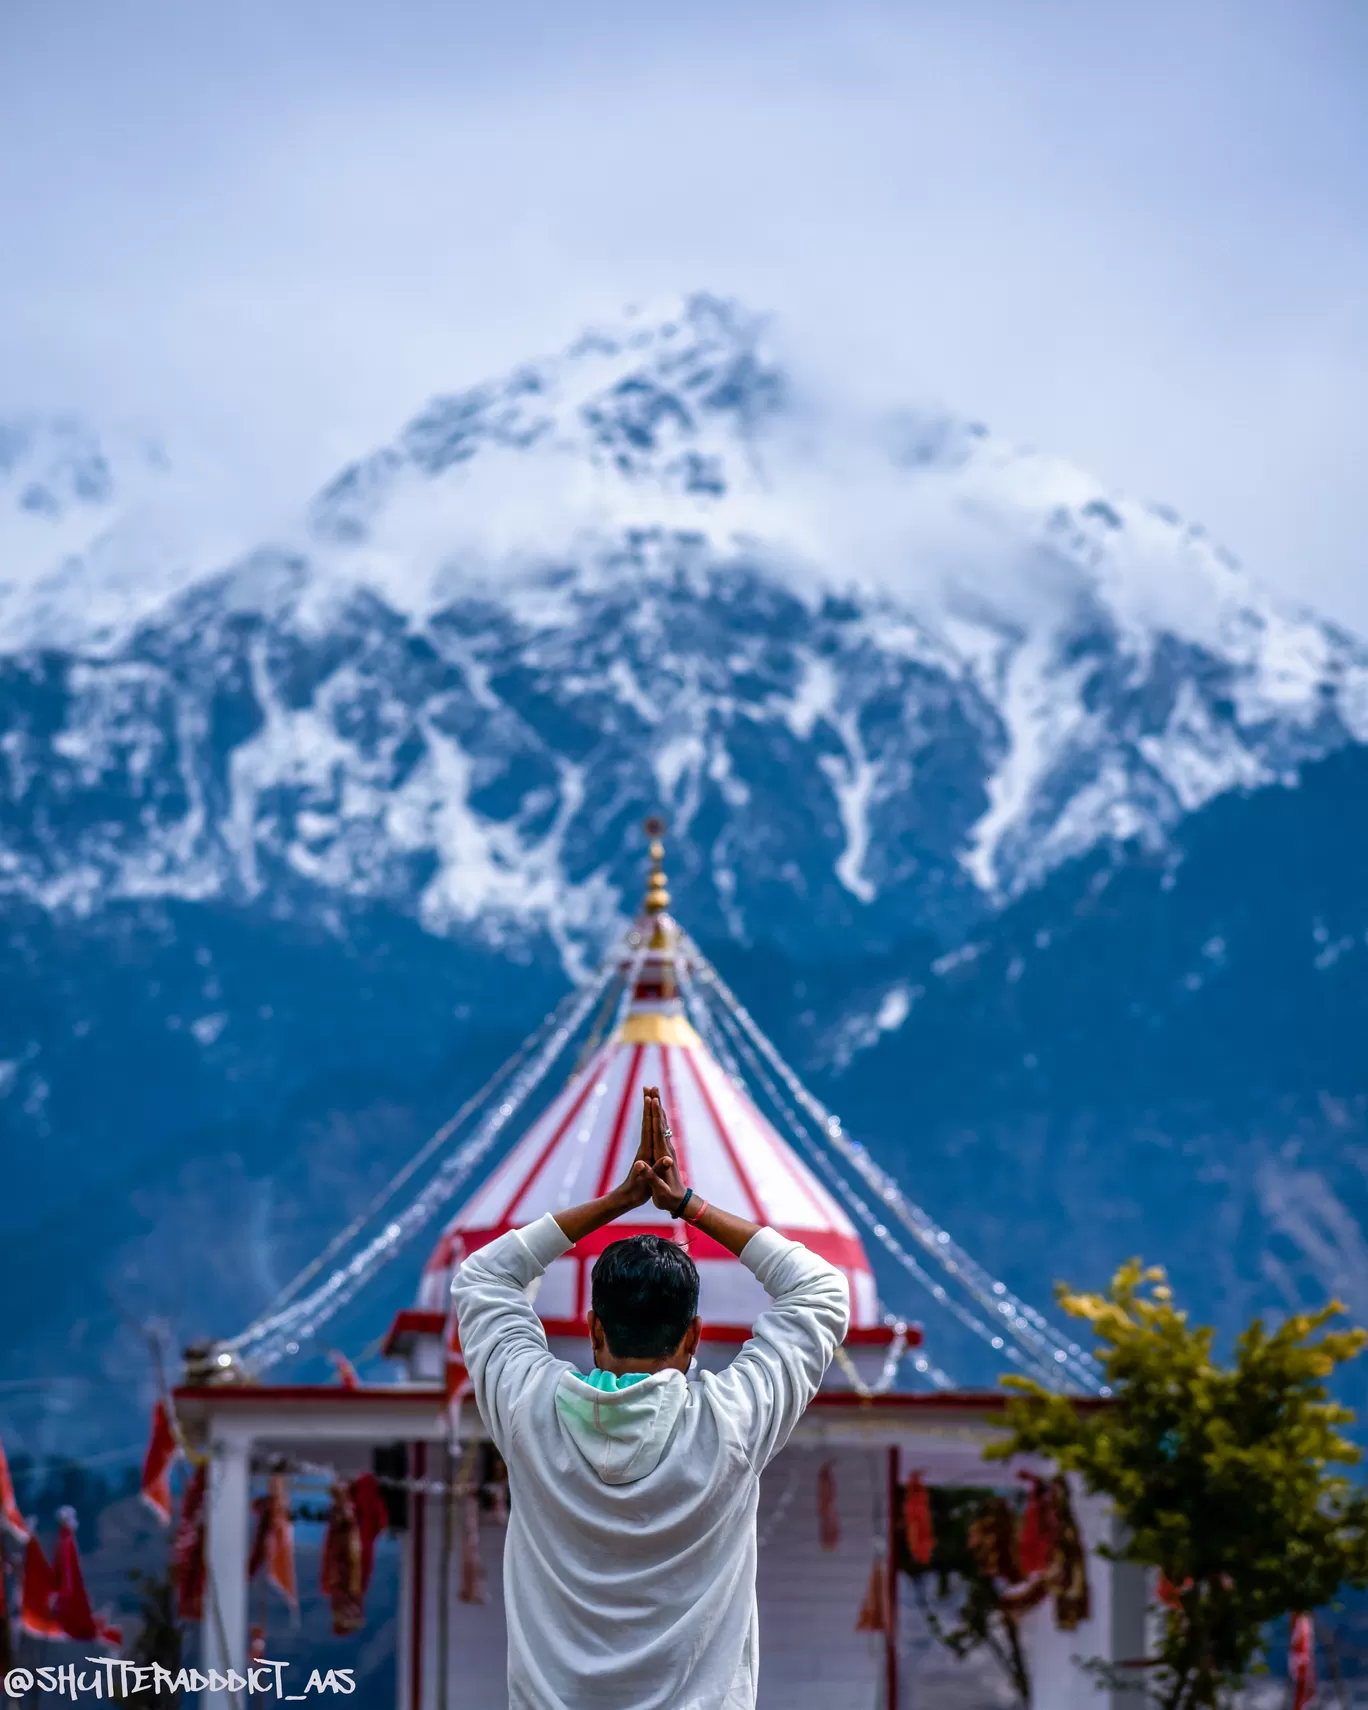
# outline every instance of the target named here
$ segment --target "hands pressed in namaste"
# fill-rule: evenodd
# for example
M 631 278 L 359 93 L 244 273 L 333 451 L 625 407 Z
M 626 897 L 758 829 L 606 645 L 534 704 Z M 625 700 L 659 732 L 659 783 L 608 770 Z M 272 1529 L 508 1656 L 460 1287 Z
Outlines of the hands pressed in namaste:
M 682 1215 L 704 1234 L 738 1257 L 760 1226 L 690 1196 L 687 1206 L 682 1206 L 687 1192 L 672 1145 L 673 1137 L 656 1087 L 644 1088 L 641 1134 L 638 1148 L 624 1180 L 603 1197 L 554 1215 L 562 1231 L 573 1244 L 649 1201 L 672 1217 Z
M 624 1210 L 639 1208 L 649 1199 L 660 1209 L 673 1213 L 686 1191 L 672 1146 L 672 1134 L 656 1087 L 648 1087 L 643 1090 L 643 1105 L 639 1146 L 627 1176 L 619 1190 Z

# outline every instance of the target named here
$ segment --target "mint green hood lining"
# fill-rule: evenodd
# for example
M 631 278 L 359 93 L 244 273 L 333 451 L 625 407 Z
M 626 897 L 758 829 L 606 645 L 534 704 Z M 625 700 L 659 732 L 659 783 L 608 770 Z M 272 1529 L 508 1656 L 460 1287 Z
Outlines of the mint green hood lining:
M 629 1484 L 652 1473 L 664 1454 L 688 1400 L 688 1385 L 682 1374 L 673 1368 L 650 1374 L 636 1373 L 623 1376 L 598 1371 L 584 1375 L 566 1367 L 559 1381 L 555 1399 L 560 1425 L 601 1480 L 608 1485 Z

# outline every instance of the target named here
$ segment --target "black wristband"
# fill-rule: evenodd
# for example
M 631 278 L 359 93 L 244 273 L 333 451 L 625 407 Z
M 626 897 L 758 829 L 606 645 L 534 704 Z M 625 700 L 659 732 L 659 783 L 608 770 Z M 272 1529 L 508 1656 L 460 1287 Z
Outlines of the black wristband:
M 693 1188 L 687 1188 L 679 1204 L 673 1212 L 672 1217 L 676 1219 L 682 1218 L 685 1209 L 690 1201 L 693 1197 Z

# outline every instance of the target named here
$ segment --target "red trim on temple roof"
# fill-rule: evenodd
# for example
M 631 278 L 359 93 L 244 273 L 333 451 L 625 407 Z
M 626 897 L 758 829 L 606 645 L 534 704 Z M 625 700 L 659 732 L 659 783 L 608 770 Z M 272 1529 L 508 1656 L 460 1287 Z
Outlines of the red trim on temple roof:
M 423 1336 L 442 1338 L 446 1331 L 446 1317 L 443 1313 L 406 1308 L 396 1314 L 381 1351 L 388 1358 L 402 1357 L 412 1339 Z M 847 1348 L 887 1347 L 897 1334 L 891 1326 L 876 1326 L 867 1328 L 851 1328 L 844 1344 Z M 753 1330 L 746 1328 L 704 1324 L 702 1340 L 741 1344 L 751 1336 Z M 550 1319 L 543 1325 L 549 1337 L 581 1338 L 587 1335 L 587 1324 L 571 1319 Z M 922 1347 L 924 1339 L 921 1325 L 913 1324 L 906 1327 L 907 1347 Z

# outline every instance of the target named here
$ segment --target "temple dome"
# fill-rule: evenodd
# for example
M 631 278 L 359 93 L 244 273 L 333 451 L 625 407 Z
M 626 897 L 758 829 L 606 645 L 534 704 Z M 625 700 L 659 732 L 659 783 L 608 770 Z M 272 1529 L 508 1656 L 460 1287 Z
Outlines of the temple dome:
M 684 1181 L 707 1199 L 799 1241 L 844 1271 L 850 1283 L 853 1331 L 875 1330 L 883 1324 L 872 1269 L 855 1228 L 838 1204 L 708 1049 L 688 1019 L 678 993 L 676 959 L 685 954 L 671 918 L 656 843 L 651 884 L 625 973 L 633 985 L 615 1029 L 588 1057 L 488 1179 L 448 1222 L 423 1272 L 417 1305 L 430 1312 L 446 1309 L 451 1273 L 463 1257 L 509 1229 L 604 1193 L 625 1176 L 637 1148 L 643 1087 L 658 1086 Z M 700 1314 L 707 1330 L 729 1336 L 746 1331 L 766 1304 L 765 1292 L 740 1262 L 695 1228 L 675 1221 L 649 1203 L 627 1218 L 596 1232 L 547 1269 L 535 1302 L 551 1336 L 583 1336 L 593 1262 L 609 1243 L 639 1233 L 666 1234 L 686 1245 L 700 1269 Z

